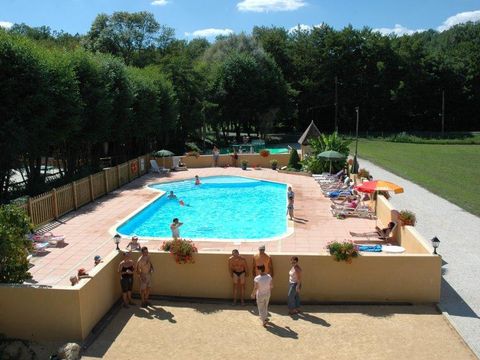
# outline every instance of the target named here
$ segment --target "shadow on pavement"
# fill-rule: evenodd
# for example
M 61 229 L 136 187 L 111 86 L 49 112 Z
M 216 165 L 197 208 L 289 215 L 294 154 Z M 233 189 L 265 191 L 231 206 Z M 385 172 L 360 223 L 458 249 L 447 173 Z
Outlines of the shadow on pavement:
M 472 318 L 479 318 L 475 312 L 463 299 L 447 281 L 442 277 L 441 288 L 441 297 L 439 306 L 441 310 L 453 316 L 467 317 Z
M 284 327 L 281 327 L 277 325 L 272 322 L 268 322 L 266 326 L 265 327 L 267 331 L 271 333 L 280 337 L 287 338 L 298 339 L 298 333 L 294 331 L 289 327 L 288 326 Z

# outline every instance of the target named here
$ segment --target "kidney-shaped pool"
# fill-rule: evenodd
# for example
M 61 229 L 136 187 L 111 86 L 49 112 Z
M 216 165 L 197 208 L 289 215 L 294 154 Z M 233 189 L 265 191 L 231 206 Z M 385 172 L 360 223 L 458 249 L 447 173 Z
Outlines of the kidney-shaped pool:
M 195 185 L 193 179 L 149 185 L 154 189 L 165 191 L 166 193 L 130 218 L 117 228 L 117 232 L 125 236 L 135 235 L 148 238 L 167 238 L 171 237 L 170 225 L 173 218 L 177 218 L 185 224 L 180 228 L 181 238 L 201 239 L 257 241 L 278 238 L 287 233 L 287 221 L 286 212 L 287 200 L 286 196 L 287 186 L 284 184 L 241 177 L 227 176 L 202 177 L 200 185 Z M 171 190 L 177 197 L 172 200 L 168 197 Z

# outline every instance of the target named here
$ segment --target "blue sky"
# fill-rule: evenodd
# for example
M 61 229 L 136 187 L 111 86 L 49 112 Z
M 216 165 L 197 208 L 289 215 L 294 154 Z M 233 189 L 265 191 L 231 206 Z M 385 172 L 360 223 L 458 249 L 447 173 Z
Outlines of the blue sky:
M 326 23 L 339 30 L 350 23 L 356 28 L 368 26 L 386 33 L 394 32 L 400 35 L 431 28 L 442 31 L 458 23 L 480 20 L 480 0 L 333 0 L 197 0 L 193 1 L 181 0 L 0 0 L 0 26 L 9 27 L 13 23 L 25 23 L 31 26 L 48 25 L 54 30 L 63 30 L 67 32 L 85 34 L 89 29 L 96 15 L 103 12 L 109 14 L 118 11 L 148 11 L 153 13 L 159 23 L 175 28 L 177 38 L 191 39 L 196 36 L 206 36 L 211 39 L 218 34 L 250 32 L 255 25 L 280 26 L 289 29 L 298 25 L 305 27 Z

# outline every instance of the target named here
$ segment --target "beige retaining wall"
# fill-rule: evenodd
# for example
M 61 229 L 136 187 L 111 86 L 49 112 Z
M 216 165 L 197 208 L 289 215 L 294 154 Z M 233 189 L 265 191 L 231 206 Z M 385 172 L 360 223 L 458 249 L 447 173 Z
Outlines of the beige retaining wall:
M 304 286 L 302 290 L 303 301 L 318 302 L 399 302 L 421 303 L 438 302 L 440 294 L 440 270 L 441 260 L 439 256 L 401 254 L 397 255 L 379 254 L 365 254 L 353 260 L 352 264 L 334 261 L 330 255 L 298 255 L 304 274 Z M 227 299 L 231 297 L 231 281 L 227 269 L 228 253 L 203 253 L 195 255 L 195 264 L 176 264 L 171 254 L 151 252 L 150 256 L 155 269 L 152 279 L 152 294 L 185 297 L 202 297 Z M 291 254 L 273 254 L 274 274 L 274 288 L 272 292 L 272 301 L 286 302 Z M 247 280 L 247 294 L 251 293 L 253 282 L 250 268 Z M 250 267 L 252 266 L 252 255 L 245 255 Z M 133 287 L 138 292 L 138 280 Z
M 73 287 L 64 287 L 42 288 L 35 287 L 0 285 L 0 333 L 11 337 L 37 341 L 44 340 L 80 341 L 86 338 L 92 329 L 119 298 L 122 295 L 118 278 L 117 269 L 120 258 L 119 254 L 113 253 L 104 260 L 106 261 L 89 273 L 95 278 L 81 280 L 80 284 Z
M 409 254 L 392 255 L 380 254 L 365 254 L 356 259 L 350 264 L 335 262 L 330 255 L 298 255 L 304 272 L 302 299 L 307 302 L 395 302 L 426 303 L 439 302 L 441 276 L 440 272 L 441 258 L 437 256 Z M 121 256 L 113 252 L 92 274 L 94 278 L 81 280 L 81 284 L 70 288 L 43 288 L 0 286 L 0 332 L 8 336 L 34 340 L 50 340 L 79 341 L 85 339 L 92 329 L 121 295 L 117 270 Z M 151 259 L 155 269 L 152 280 L 152 294 L 159 295 L 229 299 L 231 295 L 231 282 L 227 269 L 227 261 L 230 254 L 222 253 L 203 253 L 195 255 L 195 264 L 176 264 L 170 254 L 159 252 L 151 252 Z M 272 301 L 286 302 L 290 255 L 272 254 L 275 273 Z M 247 277 L 247 296 L 252 290 L 252 274 Z M 133 289 L 138 292 L 139 281 L 136 277 Z M 245 255 L 251 267 L 252 255 Z
M 277 167 L 279 168 L 288 164 L 290 154 L 272 154 L 265 158 L 257 154 L 238 154 L 239 159 L 235 162 L 231 155 L 225 154 L 227 155 L 220 155 L 218 162 L 218 166 L 222 167 L 225 166 L 232 166 L 241 167 L 241 163 L 244 159 L 248 162 L 248 166 L 252 167 L 256 165 L 266 168 L 271 168 L 270 161 L 274 159 L 278 161 Z M 191 156 L 183 156 L 181 159 L 184 164 L 189 168 L 196 168 L 213 167 L 213 159 L 212 155 L 201 155 L 197 157 Z M 157 159 L 158 165 L 163 166 L 163 159 Z M 171 159 L 166 160 L 166 167 L 171 166 Z
M 404 247 L 407 253 L 412 254 L 431 254 L 432 250 L 427 246 L 427 242 L 423 237 L 413 226 L 403 226 L 400 224 L 398 219 L 399 213 L 384 196 L 377 196 L 377 211 L 378 227 L 386 227 L 389 222 L 392 221 L 398 223 L 393 236 L 400 246 Z

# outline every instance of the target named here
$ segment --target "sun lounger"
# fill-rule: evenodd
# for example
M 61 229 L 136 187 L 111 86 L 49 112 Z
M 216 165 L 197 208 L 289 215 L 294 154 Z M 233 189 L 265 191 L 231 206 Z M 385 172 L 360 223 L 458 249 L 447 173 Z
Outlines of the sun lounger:
M 43 235 L 43 239 L 44 241 L 49 243 L 51 247 L 63 247 L 65 244 L 65 236 L 63 235 L 54 235 L 53 233 L 49 232 L 44 234 Z
M 387 226 L 386 228 L 381 229 L 377 227 L 375 231 L 369 232 L 360 233 L 350 232 L 350 235 L 354 237 L 359 237 L 366 238 L 368 242 L 369 241 L 375 241 L 373 240 L 381 241 L 385 241 L 389 240 L 392 234 L 394 234 L 395 230 L 398 224 L 394 222 L 390 222 L 389 224 L 395 224 L 391 228 Z
M 180 161 L 181 157 L 179 156 L 173 156 L 172 159 L 172 166 L 171 170 L 176 171 L 184 171 L 188 170 L 186 166 L 179 166 Z
M 46 249 L 48 248 L 50 244 L 47 242 L 33 242 L 33 256 L 38 256 L 46 253 L 47 251 Z
M 344 207 L 339 207 L 332 205 L 331 210 L 333 216 L 338 217 L 357 217 L 373 219 L 376 217 L 374 212 L 367 206 L 361 203 L 360 203 L 354 208 L 346 206 Z
M 162 175 L 168 174 L 169 172 L 169 170 L 165 168 L 161 167 L 159 167 L 157 162 L 155 161 L 157 160 L 150 160 L 151 167 L 151 171 L 154 172 L 158 173 Z

